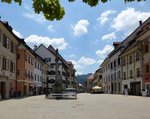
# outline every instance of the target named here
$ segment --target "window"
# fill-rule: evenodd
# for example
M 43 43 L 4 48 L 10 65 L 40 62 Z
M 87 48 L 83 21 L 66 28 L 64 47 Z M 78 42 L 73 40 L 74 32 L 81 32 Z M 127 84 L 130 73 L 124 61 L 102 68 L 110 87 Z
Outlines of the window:
M 113 64 L 111 62 L 111 70 L 113 68 Z
M 9 68 L 9 61 L 10 60 L 6 59 L 6 69 L 8 72 Z
M 116 67 L 116 61 L 114 61 L 114 67 Z
M 38 76 L 38 82 L 39 80 L 39 74 Z
M 139 52 L 136 52 L 136 61 L 138 61 L 140 59 Z
M 10 45 L 10 51 L 13 52 L 15 52 L 13 50 L 14 46 L 13 48 L 13 42 L 11 40 Z
M 28 77 L 30 80 L 30 71 L 28 71 Z
M 120 58 L 118 58 L 118 65 L 120 65 Z
M 2 40 L 2 30 L 0 28 L 0 43 Z
M 133 72 L 134 71 L 130 70 L 130 79 L 134 78 L 133 77 Z
M 118 78 L 120 78 L 120 71 L 118 71 Z
M 132 55 L 130 55 L 129 58 L 129 64 L 132 64 Z
M 125 58 L 123 58 L 122 63 L 123 66 L 126 65 L 126 61 Z
M 6 59 L 7 58 L 3 57 L 2 62 L 2 69 L 5 70 L 6 70 Z
M 51 58 L 45 58 L 46 63 L 47 62 L 50 62 L 51 60 Z
M 17 54 L 17 58 L 20 59 L 20 54 Z
M 27 54 L 25 54 L 25 61 L 27 61 Z
M 38 70 L 39 68 L 39 62 L 38 64 Z
M 7 47 L 7 36 L 6 38 L 5 34 L 3 34 L 3 45 L 6 49 Z
M 42 77 L 40 75 L 40 82 L 42 82 Z
M 36 64 L 36 60 L 35 63 L 35 69 L 37 67 Z
M 146 73 L 150 73 L 149 72 L 150 68 L 149 70 L 149 65 L 146 65 L 145 68 Z
M 111 80 L 113 80 L 113 74 L 111 74 Z
M 51 64 L 51 68 L 54 68 L 54 66 L 55 65 Z
M 147 43 L 144 47 L 144 53 L 148 53 L 149 51 L 149 47 Z
M 126 72 L 123 72 L 123 78 L 125 81 L 126 77 Z
M 27 70 L 25 68 L 25 78 L 27 78 Z
M 36 73 L 35 76 L 34 80 L 36 81 Z
M 141 76 L 140 69 L 141 68 L 137 68 L 136 70 L 137 74 L 137 77 L 140 77 Z
M 14 62 L 10 61 L 10 72 L 13 72 L 13 63 Z
M 114 79 L 116 79 L 116 73 L 114 73 Z

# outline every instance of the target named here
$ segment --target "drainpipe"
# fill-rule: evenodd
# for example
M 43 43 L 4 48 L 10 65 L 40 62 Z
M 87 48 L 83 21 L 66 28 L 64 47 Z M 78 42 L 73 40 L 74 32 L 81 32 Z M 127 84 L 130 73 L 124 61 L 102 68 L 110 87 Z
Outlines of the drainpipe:
M 143 51 L 144 49 L 143 48 L 142 41 L 139 41 L 140 45 L 140 49 L 138 49 L 142 51 L 140 52 L 141 54 L 141 71 L 142 85 L 142 89 L 145 89 L 144 78 L 143 76 L 145 75 L 143 75 L 144 73 L 143 63 L 144 65 L 143 61 L 144 63 L 144 55 Z
M 15 80 L 16 84 L 15 86 L 16 90 L 15 88 L 16 91 L 16 97 L 18 97 L 18 93 L 17 92 L 18 92 L 17 87 L 18 89 L 17 84 L 17 73 L 18 69 L 17 71 L 18 65 L 18 61 L 17 63 L 18 59 L 18 48 L 19 44 L 16 48 L 16 82 Z

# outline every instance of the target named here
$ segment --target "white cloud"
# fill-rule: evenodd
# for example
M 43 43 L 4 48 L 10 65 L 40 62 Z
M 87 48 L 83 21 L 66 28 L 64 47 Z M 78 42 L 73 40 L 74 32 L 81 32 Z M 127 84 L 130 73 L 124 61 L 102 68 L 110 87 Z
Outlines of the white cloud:
M 13 29 L 13 33 L 20 38 L 23 38 L 23 36 L 21 35 L 22 34 L 17 31 Z
M 97 62 L 93 59 L 89 58 L 87 58 L 83 56 L 83 57 L 80 58 L 78 62 L 83 65 L 91 65 L 96 63 Z
M 38 23 L 42 23 L 46 22 L 46 20 L 42 14 L 36 14 L 32 12 L 30 13 L 23 13 L 23 16 L 29 19 L 31 19 L 37 21 Z
M 103 64 L 101 63 L 105 60 L 101 59 L 96 62 L 99 64 Z
M 68 43 L 66 43 L 64 38 L 53 38 L 51 39 L 47 37 L 40 36 L 34 35 L 30 35 L 30 36 L 25 39 L 25 40 L 29 46 L 33 48 L 34 44 L 35 45 L 39 46 L 41 44 L 45 45 L 47 47 L 50 45 L 55 46 L 53 47 L 60 49 L 58 50 L 62 50 L 66 49 L 66 48 L 68 45 Z
M 74 64 L 74 67 L 78 72 L 84 68 L 79 64 L 80 63 L 75 61 L 75 60 L 67 60 L 70 61 Z
M 96 20 L 99 21 L 101 25 L 105 24 L 108 20 L 109 22 L 109 20 L 108 16 L 117 12 L 113 10 L 108 10 L 104 12 L 103 12 L 99 18 Z
M 111 40 L 116 39 L 116 35 L 115 32 L 113 32 L 108 34 L 107 34 L 103 36 L 102 35 L 102 40 Z
M 114 49 L 113 46 L 109 45 L 106 45 L 102 50 L 98 50 L 96 51 L 96 55 L 100 57 L 102 59 L 106 58 L 109 53 Z
M 53 32 L 55 32 L 55 30 L 54 30 L 52 25 L 50 25 L 47 27 L 48 31 Z
M 129 32 L 133 31 L 139 24 L 139 21 L 142 20 L 144 21 L 145 20 L 150 16 L 150 12 L 147 12 L 137 11 L 133 8 L 128 8 L 124 10 L 119 13 L 116 18 L 115 17 L 111 26 L 113 28 L 117 30 L 118 31 L 123 31 L 127 32 L 125 31 Z
M 74 35 L 76 36 L 80 36 L 88 33 L 88 29 L 87 28 L 89 24 L 88 20 L 82 20 L 78 21 L 76 25 L 72 26 L 72 27 L 74 31 Z

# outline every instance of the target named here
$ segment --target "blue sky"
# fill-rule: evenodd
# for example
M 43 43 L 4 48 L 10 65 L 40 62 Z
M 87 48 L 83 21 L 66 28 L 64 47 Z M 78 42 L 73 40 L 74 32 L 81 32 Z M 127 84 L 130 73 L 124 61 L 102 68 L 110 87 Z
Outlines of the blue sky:
M 150 6 L 149 8 L 150 1 L 146 0 L 146 2 L 140 2 L 124 3 L 124 0 L 112 0 L 105 4 L 101 3 L 95 7 L 91 7 L 86 4 L 82 3 L 81 0 L 76 0 L 76 2 L 70 3 L 66 0 L 61 0 L 61 4 L 65 9 L 65 14 L 64 18 L 60 21 L 49 21 L 45 20 L 42 14 L 36 15 L 32 8 L 32 1 L 23 0 L 22 7 L 17 4 L 10 4 L 0 3 L 0 12 L 1 20 L 8 21 L 11 26 L 13 27 L 14 31 L 19 37 L 24 38 L 27 43 L 30 47 L 37 45 L 44 44 L 45 46 L 52 45 L 56 48 L 58 48 L 62 56 L 67 60 L 71 60 L 74 64 L 78 74 L 83 74 L 93 72 L 99 67 L 101 63 L 107 56 L 107 54 L 113 50 L 113 46 L 112 45 L 114 41 L 122 41 L 139 25 L 138 21 L 147 19 L 150 15 Z

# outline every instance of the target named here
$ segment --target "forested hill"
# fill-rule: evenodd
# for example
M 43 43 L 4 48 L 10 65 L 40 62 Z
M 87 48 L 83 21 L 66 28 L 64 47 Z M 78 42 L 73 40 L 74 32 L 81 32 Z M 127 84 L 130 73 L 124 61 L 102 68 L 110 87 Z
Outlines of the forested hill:
M 87 74 L 77 75 L 76 78 L 79 83 L 84 84 L 87 79 L 87 77 L 91 75 L 93 73 L 89 73 Z

